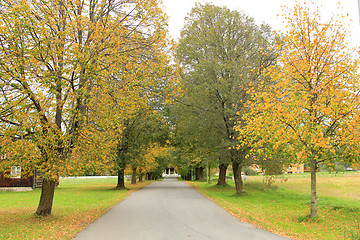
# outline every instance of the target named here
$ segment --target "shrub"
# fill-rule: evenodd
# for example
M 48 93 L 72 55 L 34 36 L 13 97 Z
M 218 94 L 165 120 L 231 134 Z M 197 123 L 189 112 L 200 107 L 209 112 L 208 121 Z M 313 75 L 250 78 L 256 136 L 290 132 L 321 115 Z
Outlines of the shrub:
M 246 174 L 244 175 L 253 176 L 258 175 L 259 173 L 250 167 L 247 167 L 243 169 L 243 172 Z

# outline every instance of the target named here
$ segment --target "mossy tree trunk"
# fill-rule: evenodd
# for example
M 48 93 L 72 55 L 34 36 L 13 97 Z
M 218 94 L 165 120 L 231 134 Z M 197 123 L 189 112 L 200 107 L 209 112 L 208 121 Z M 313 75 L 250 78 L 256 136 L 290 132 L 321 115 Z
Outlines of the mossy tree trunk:
M 136 184 L 136 178 L 137 168 L 135 165 L 132 169 L 132 173 L 131 184 Z
M 317 198 L 316 181 L 317 163 L 315 159 L 311 160 L 311 197 L 311 207 L 310 216 L 311 218 L 316 217 L 317 217 Z
M 234 178 L 235 184 L 236 193 L 238 194 L 242 193 L 244 189 L 243 187 L 243 183 L 241 175 L 242 168 L 240 164 L 236 161 L 233 161 L 232 165 L 233 167 Z
M 223 163 L 222 162 L 219 166 L 219 178 L 217 184 L 219 186 L 227 185 L 226 184 L 226 173 L 228 165 L 229 164 Z
M 139 173 L 139 182 L 143 182 L 143 178 L 144 174 L 141 170 L 140 168 Z
M 44 178 L 42 185 L 42 189 L 40 199 L 40 201 L 37 209 L 36 214 L 40 216 L 46 216 L 51 215 L 52 208 L 53 204 L 54 192 L 55 192 L 56 180 L 50 179 L 51 180 L 45 179 Z
M 119 169 L 118 172 L 118 179 L 116 189 L 126 189 L 125 184 L 125 182 L 124 169 Z

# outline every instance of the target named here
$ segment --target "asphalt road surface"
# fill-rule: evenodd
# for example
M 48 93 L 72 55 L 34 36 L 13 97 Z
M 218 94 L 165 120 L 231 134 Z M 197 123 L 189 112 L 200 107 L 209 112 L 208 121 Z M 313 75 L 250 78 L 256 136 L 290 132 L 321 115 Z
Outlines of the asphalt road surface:
M 106 214 L 76 236 L 75 240 L 95 240 L 104 239 L 109 240 L 113 239 L 128 240 L 232 240 L 278 240 L 287 239 L 258 228 L 252 225 L 241 222 L 211 201 L 185 183 L 172 178 L 166 178 L 161 182 L 155 182 L 132 194 L 123 201 L 118 204 Z

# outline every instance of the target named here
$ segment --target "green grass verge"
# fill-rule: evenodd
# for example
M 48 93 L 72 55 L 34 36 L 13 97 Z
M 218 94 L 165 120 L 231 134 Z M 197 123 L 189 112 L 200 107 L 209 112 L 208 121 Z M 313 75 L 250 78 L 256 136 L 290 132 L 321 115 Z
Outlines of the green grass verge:
M 266 187 L 262 182 L 263 176 L 249 177 L 245 185 L 245 192 L 240 195 L 235 195 L 234 183 L 228 180 L 228 185 L 219 187 L 214 185 L 217 183 L 213 179 L 212 184 L 207 185 L 203 182 L 190 182 L 191 185 L 210 198 L 240 220 L 251 223 L 275 233 L 295 239 L 323 239 L 330 240 L 347 239 L 360 240 L 360 173 L 354 173 L 333 175 L 335 174 L 319 173 L 318 178 L 318 218 L 309 220 L 308 215 L 310 212 L 310 180 L 308 174 L 297 174 L 287 176 L 287 181 L 283 181 L 277 180 L 274 186 L 270 187 Z
M 34 215 L 40 196 L 40 190 L 36 190 L 28 192 L 0 192 L 0 239 L 72 239 L 75 235 L 108 211 L 113 205 L 122 200 L 134 191 L 146 185 L 148 182 L 133 185 L 127 184 L 128 190 L 114 190 L 117 178 L 83 179 L 79 178 L 75 179 L 60 179 L 60 185 L 55 191 L 54 201 L 52 215 L 44 218 L 39 218 Z

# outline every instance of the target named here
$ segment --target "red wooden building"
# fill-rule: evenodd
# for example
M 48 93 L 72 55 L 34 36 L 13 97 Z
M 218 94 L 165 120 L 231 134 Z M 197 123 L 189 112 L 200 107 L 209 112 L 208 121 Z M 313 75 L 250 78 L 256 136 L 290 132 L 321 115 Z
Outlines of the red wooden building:
M 13 166 L 12 168 L 11 166 L 11 171 L 6 174 L 2 173 L 0 173 L 0 188 L 4 188 L 4 187 L 8 188 L 15 187 L 30 187 L 34 189 L 37 188 L 41 188 L 42 184 L 42 179 L 37 172 L 38 171 L 30 171 L 32 172 L 26 174 L 22 174 L 22 170 L 20 166 Z

